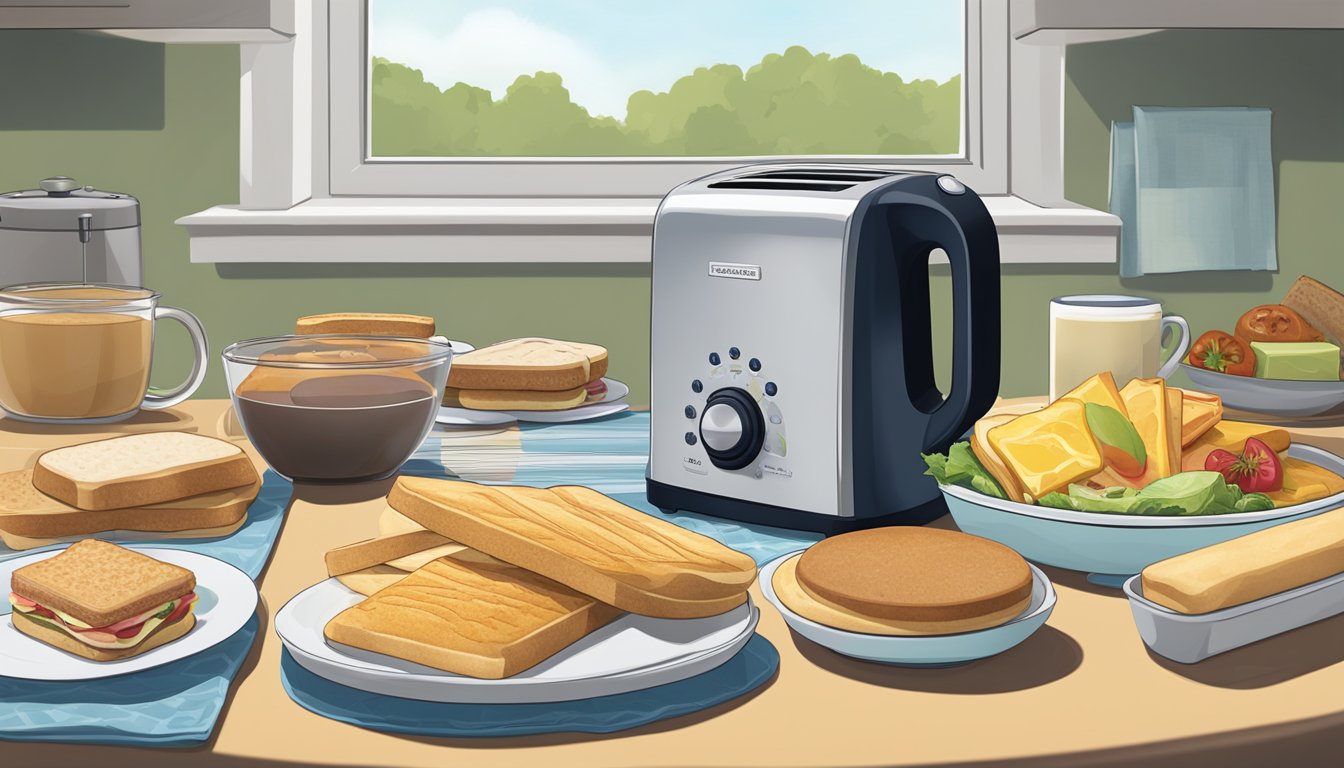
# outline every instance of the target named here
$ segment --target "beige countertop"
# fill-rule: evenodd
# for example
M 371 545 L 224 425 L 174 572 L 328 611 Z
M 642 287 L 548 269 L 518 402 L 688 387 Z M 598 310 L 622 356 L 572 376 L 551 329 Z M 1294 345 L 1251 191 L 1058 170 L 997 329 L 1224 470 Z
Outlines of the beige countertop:
M 311 764 L 425 766 L 700 766 L 907 765 L 1023 761 L 1035 765 L 1223 765 L 1260 758 L 1288 765 L 1318 759 L 1344 740 L 1344 615 L 1187 667 L 1150 655 L 1139 638 L 1121 593 L 1090 586 L 1081 574 L 1046 568 L 1059 593 L 1058 605 L 1046 626 L 1018 647 L 991 659 L 949 669 L 899 669 L 844 658 L 791 633 L 775 610 L 752 588 L 762 612 L 759 632 L 777 648 L 782 658 L 777 676 L 753 694 L 710 710 L 612 735 L 556 735 L 501 739 L 441 739 L 380 734 L 319 717 L 291 702 L 278 677 L 281 645 L 271 628 L 273 614 L 293 595 L 324 578 L 323 552 L 374 535 L 387 482 L 372 487 L 298 488 L 269 565 L 261 580 L 261 635 L 236 680 L 215 735 L 207 745 L 187 751 L 0 742 L 0 765 L 152 766 L 189 764 L 255 766 Z M 5 470 L 29 464 L 37 449 L 89 439 L 89 435 L 131 430 L 184 428 L 241 439 L 224 401 L 200 400 L 93 433 L 2 421 Z M 1297 440 L 1344 452 L 1344 428 L 1314 427 L 1297 432 Z M 492 451 L 506 450 L 517 434 L 506 429 L 489 437 Z M 478 436 L 462 437 L 465 459 Z

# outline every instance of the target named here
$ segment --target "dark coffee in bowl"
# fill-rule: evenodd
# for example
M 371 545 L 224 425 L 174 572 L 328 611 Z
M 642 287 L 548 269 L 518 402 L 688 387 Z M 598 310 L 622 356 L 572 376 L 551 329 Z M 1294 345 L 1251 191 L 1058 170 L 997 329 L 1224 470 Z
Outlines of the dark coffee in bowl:
M 270 370 L 263 374 L 242 382 L 236 394 L 239 416 L 250 441 L 276 471 L 295 481 L 328 482 L 382 479 L 393 474 L 426 436 L 438 405 L 433 386 L 412 373 Z

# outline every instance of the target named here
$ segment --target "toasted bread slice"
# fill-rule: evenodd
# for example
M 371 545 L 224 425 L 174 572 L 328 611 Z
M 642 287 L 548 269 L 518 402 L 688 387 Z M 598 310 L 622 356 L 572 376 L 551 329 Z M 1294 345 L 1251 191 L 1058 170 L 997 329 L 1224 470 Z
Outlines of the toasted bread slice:
M 506 564 L 465 563 L 445 558 L 436 560 L 334 617 L 324 628 L 325 637 L 335 642 L 472 677 L 498 680 L 524 671 L 621 615 L 619 610 L 534 573 Z
M 573 390 L 605 376 L 607 369 L 607 349 L 597 345 L 543 338 L 529 337 L 500 342 L 456 357 L 449 372 L 448 386 L 459 389 L 552 391 Z
M 134 537 L 137 542 L 149 542 L 194 539 L 215 539 L 230 536 L 242 527 L 248 521 L 245 516 L 232 523 L 215 527 L 163 532 L 151 531 L 134 531 Z M 32 537 L 11 533 L 0 528 L 0 539 L 8 549 L 19 551 L 47 547 L 72 544 L 89 537 L 88 533 L 59 537 Z M 99 532 L 97 537 L 105 540 L 105 532 Z M 121 540 L 130 540 L 128 536 L 121 536 Z
M 1166 414 L 1167 426 L 1168 455 L 1173 474 L 1180 472 L 1183 440 L 1183 428 L 1184 398 L 1182 390 L 1174 387 L 1166 387 L 1165 394 L 1167 405 Z
M 465 547 L 427 529 L 367 540 L 328 551 L 325 558 L 328 574 L 333 577 L 384 564 L 396 559 L 430 550 L 440 550 L 450 546 L 455 551 Z
M 1181 440 L 1183 448 L 1191 445 L 1221 420 L 1223 413 L 1222 399 L 1218 395 L 1191 390 L 1179 389 L 1182 396 L 1182 417 Z
M 151 505 L 253 484 L 259 479 L 251 460 L 237 444 L 188 432 L 156 432 L 121 436 L 48 451 L 39 457 L 33 471 L 33 485 L 40 491 L 65 503 L 83 510 L 106 510 Z
M 375 565 L 363 569 L 334 576 L 340 583 L 353 591 L 368 597 L 406 578 L 410 572 L 387 565 Z
M 753 559 L 706 537 L 633 509 L 589 489 L 573 486 L 542 489 L 519 487 L 490 487 L 464 482 L 402 476 L 389 494 L 388 503 L 411 520 L 486 554 L 543 575 L 625 611 L 666 618 L 690 618 L 719 614 L 742 603 L 757 571 Z
M 1071 483 L 1090 476 L 1101 470 L 1104 464 L 1101 448 L 1089 429 L 1085 416 L 1085 403 L 1069 398 L 1060 398 L 1041 410 L 1019 416 L 986 432 L 989 446 L 1012 472 L 1023 489 L 1033 500 L 1066 487 Z
M 180 620 L 157 627 L 143 640 L 130 648 L 120 649 L 108 649 L 98 648 L 79 641 L 62 631 L 31 620 L 16 617 L 13 621 L 14 626 L 22 633 L 72 654 L 100 662 L 114 661 L 136 656 L 173 641 L 187 634 L 195 626 L 196 618 L 193 613 L 189 613 Z
M 1111 372 L 1107 371 L 1095 375 L 1089 378 L 1069 392 L 1063 395 L 1059 399 L 1070 398 L 1086 403 L 1090 403 L 1107 406 L 1115 409 L 1122 415 L 1129 419 L 1127 408 L 1121 396 Z
M 588 397 L 584 385 L 571 390 L 547 391 L 512 390 L 480 390 L 445 388 L 443 404 L 448 407 L 458 407 L 479 410 L 551 411 L 567 409 L 583 405 Z
M 258 494 L 261 484 L 259 479 L 249 485 L 147 506 L 96 511 L 81 510 L 42 493 L 33 487 L 33 470 L 20 470 L 0 474 L 0 531 L 24 537 L 57 538 L 117 530 L 165 532 L 210 529 L 233 525 L 243 519 L 249 506 Z
M 970 440 L 972 451 L 976 457 L 985 467 L 1003 490 L 1008 499 L 1018 502 L 1026 501 L 1026 491 L 1012 471 L 990 447 L 987 434 L 990 429 L 1005 424 L 1017 417 L 1013 414 L 990 414 L 976 421 Z
M 296 335 L 323 334 L 346 334 L 387 336 L 411 338 L 428 338 L 435 335 L 435 320 L 431 317 L 410 314 L 349 312 L 351 313 L 329 313 L 300 317 L 296 323 Z
M 160 561 L 135 551 L 94 539 L 86 539 L 70 546 L 60 554 L 17 569 L 11 576 L 12 591 L 47 608 L 65 613 L 92 627 L 104 627 L 137 615 L 192 591 L 196 586 L 195 576 L 190 570 Z
M 1149 379 L 1133 379 L 1121 390 L 1131 421 L 1143 442 L 1147 457 L 1145 472 L 1137 481 L 1141 487 L 1155 480 L 1167 477 L 1180 471 L 1179 455 L 1173 458 L 1171 449 L 1173 442 L 1170 434 L 1173 422 L 1169 417 L 1170 404 L 1168 400 L 1165 381 L 1159 378 Z M 1179 435 L 1174 440 L 1179 444 Z

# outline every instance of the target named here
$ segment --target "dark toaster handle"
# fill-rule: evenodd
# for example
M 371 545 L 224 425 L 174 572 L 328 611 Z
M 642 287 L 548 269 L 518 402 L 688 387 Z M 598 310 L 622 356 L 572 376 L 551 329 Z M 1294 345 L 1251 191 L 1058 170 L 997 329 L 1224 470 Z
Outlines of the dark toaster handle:
M 899 228 L 922 241 L 918 248 L 898 254 L 898 258 L 919 258 L 926 265 L 929 251 L 940 247 L 947 255 L 951 267 L 953 310 L 952 388 L 942 403 L 931 409 L 923 441 L 924 450 L 942 452 L 963 435 L 991 407 L 998 394 L 1000 374 L 1000 276 L 998 238 L 992 218 L 979 197 L 962 186 L 963 193 L 951 194 L 944 190 L 935 176 L 924 176 L 901 185 L 901 191 L 920 194 L 885 194 L 883 202 L 892 202 Z M 930 368 L 914 377 L 932 382 L 932 359 L 905 361 Z

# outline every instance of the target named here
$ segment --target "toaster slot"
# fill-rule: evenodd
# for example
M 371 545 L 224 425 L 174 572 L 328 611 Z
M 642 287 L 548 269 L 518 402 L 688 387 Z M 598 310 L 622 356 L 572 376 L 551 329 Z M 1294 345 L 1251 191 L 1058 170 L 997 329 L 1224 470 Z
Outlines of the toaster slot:
M 734 179 L 710 183 L 707 187 L 717 189 L 744 189 L 763 190 L 838 192 L 851 188 L 855 183 L 815 181 L 797 181 L 785 179 Z

